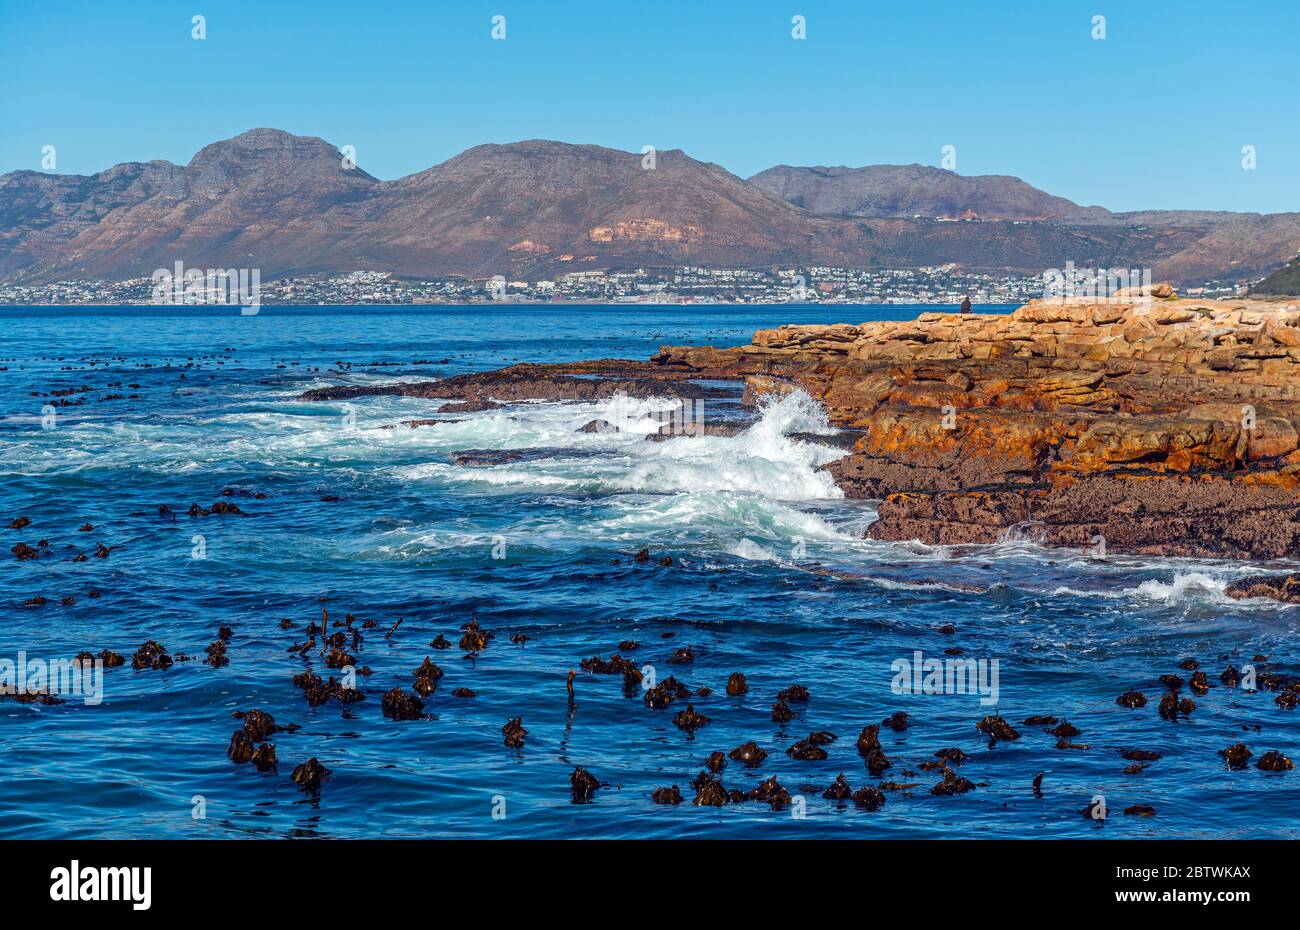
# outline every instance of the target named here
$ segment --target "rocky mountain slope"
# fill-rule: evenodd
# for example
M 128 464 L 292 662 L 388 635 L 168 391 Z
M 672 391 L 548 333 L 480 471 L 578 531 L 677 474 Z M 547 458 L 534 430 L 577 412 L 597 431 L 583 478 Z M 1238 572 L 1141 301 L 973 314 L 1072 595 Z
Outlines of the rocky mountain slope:
M 180 260 L 190 267 L 258 267 L 265 278 L 292 273 L 382 270 L 410 276 L 442 275 L 551 277 L 566 271 L 698 264 L 740 268 L 823 264 L 867 269 L 956 263 L 970 269 L 1035 274 L 1072 260 L 1079 267 L 1154 267 L 1157 279 L 1198 282 L 1221 276 L 1260 277 L 1280 266 L 1300 248 L 1300 214 L 1114 214 L 1046 194 L 1014 178 L 968 178 L 920 166 L 861 169 L 773 169 L 748 182 L 676 150 L 659 153 L 653 170 L 643 168 L 641 154 L 547 141 L 478 146 L 421 173 L 381 182 L 358 167 L 347 168 L 335 147 L 320 139 L 258 128 L 204 148 L 185 167 L 164 162 L 129 163 L 86 177 L 18 171 L 0 177 L 0 280 L 28 283 L 80 278 L 135 279 Z M 949 215 L 979 216 L 983 222 L 942 222 Z
M 1064 198 L 1052 196 L 1019 179 L 1007 176 L 963 176 L 948 170 L 918 164 L 869 166 L 857 168 L 776 166 L 750 177 L 748 182 L 810 212 L 833 215 L 885 218 L 942 217 L 956 218 L 965 217 L 993 220 L 1105 220 L 1111 213 L 1100 207 L 1084 208 Z
M 936 218 L 982 220 L 981 228 L 957 230 L 963 261 L 989 262 L 989 242 L 1007 238 L 1007 220 L 1020 232 L 1020 224 L 1033 223 L 1024 238 L 1046 245 L 1048 254 L 1064 254 L 1059 246 L 1051 248 L 1052 237 L 1079 236 L 1095 239 L 1099 252 L 1110 248 L 1112 257 L 1085 264 L 1099 266 L 1153 267 L 1154 279 L 1194 284 L 1214 279 L 1243 280 L 1262 277 L 1285 262 L 1300 243 L 1300 213 L 1259 214 L 1222 211 L 1173 210 L 1114 213 L 1100 206 L 1081 206 L 1033 187 L 1018 178 L 1003 176 L 962 176 L 946 170 L 920 165 L 894 166 L 883 165 L 858 168 L 777 166 L 751 177 L 748 181 L 795 205 L 823 215 L 872 218 Z M 1068 233 L 1052 226 L 1084 227 Z M 1050 261 L 1040 268 L 1060 266 Z

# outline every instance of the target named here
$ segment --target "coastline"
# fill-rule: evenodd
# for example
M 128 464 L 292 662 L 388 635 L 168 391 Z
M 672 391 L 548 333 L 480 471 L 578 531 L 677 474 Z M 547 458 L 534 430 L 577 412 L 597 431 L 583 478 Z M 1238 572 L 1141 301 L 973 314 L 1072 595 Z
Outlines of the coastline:
M 831 424 L 860 433 L 850 453 L 825 467 L 848 498 L 881 500 L 880 519 L 868 530 L 870 538 L 940 545 L 993 543 L 1019 534 L 1055 547 L 1152 555 L 1265 560 L 1289 559 L 1300 550 L 1300 305 L 1246 300 L 1207 301 L 1170 298 L 1152 303 L 1030 303 L 1009 314 L 924 312 L 914 321 L 777 327 L 756 332 L 749 345 L 725 348 L 665 345 L 650 361 L 614 360 L 554 365 L 523 365 L 441 381 L 307 392 L 304 399 L 325 400 L 381 393 L 487 404 L 508 385 L 509 398 L 565 399 L 583 382 L 581 397 L 658 391 L 663 382 L 731 381 L 743 384 L 746 405 L 800 388 L 825 407 Z

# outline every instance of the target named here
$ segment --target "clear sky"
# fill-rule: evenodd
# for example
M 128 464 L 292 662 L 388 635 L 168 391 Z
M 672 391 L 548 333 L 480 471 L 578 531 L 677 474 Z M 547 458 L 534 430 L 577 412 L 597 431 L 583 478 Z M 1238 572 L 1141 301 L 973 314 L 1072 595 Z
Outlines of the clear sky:
M 356 147 L 359 166 L 384 179 L 419 171 L 475 144 L 546 138 L 633 150 L 679 148 L 745 177 L 772 165 L 940 164 L 942 146 L 953 145 L 961 174 L 1012 174 L 1073 201 L 1116 209 L 1179 208 L 1300 211 L 1300 0 L 1024 0 L 908 0 L 693 2 L 666 0 L 534 0 L 246 2 L 242 0 L 0 0 L 0 170 L 40 169 L 42 146 L 55 145 L 58 172 L 92 173 L 119 162 L 161 158 L 185 164 L 201 146 L 256 126 L 271 126 Z M 190 38 L 194 14 L 206 16 L 207 39 Z M 491 19 L 506 16 L 506 40 L 491 39 Z M 807 39 L 793 40 L 791 18 L 805 16 Z M 1244 145 L 1256 146 L 1256 170 L 1242 169 Z M 1105 15 L 1106 39 L 1092 38 L 1095 15 Z

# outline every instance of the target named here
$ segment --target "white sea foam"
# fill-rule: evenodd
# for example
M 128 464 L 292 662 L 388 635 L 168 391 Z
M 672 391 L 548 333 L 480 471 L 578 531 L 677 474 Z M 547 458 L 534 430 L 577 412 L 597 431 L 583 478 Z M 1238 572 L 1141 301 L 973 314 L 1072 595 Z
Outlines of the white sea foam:
M 742 538 L 724 550 L 728 553 L 742 559 L 753 561 L 778 561 L 779 557 L 771 550 L 747 538 Z
M 514 487 L 519 490 L 568 488 L 589 492 L 663 494 L 692 494 L 714 491 L 747 493 L 779 501 L 839 500 L 844 494 L 820 466 L 841 456 L 842 452 L 819 444 L 790 440 L 786 433 L 826 431 L 825 413 L 806 393 L 797 392 L 766 402 L 754 424 L 736 436 L 681 436 L 657 443 L 644 438 L 663 424 L 652 413 L 676 406 L 676 400 L 615 398 L 598 404 L 564 405 L 538 404 L 424 429 L 437 435 L 431 440 L 442 448 L 546 449 L 606 452 L 600 457 L 556 455 L 528 462 L 484 467 L 450 468 L 435 462 L 399 467 L 397 476 L 409 480 L 437 480 Z M 592 419 L 603 419 L 620 428 L 618 433 L 583 433 L 576 430 Z

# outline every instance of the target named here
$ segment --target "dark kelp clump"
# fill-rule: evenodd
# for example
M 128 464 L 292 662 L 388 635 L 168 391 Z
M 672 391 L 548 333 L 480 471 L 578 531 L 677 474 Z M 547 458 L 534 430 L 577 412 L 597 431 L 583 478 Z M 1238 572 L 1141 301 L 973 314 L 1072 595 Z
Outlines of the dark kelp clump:
M 472 619 L 461 627 L 463 634 L 459 643 L 459 648 L 468 653 L 477 653 L 486 649 L 494 634 L 481 626 L 476 619 Z
M 822 747 L 837 739 L 835 735 L 825 731 L 818 731 L 809 734 L 806 738 L 798 741 L 786 750 L 787 755 L 799 760 L 810 761 L 817 761 L 827 759 L 827 753 Z
M 601 787 L 600 782 L 584 768 L 577 765 L 570 776 L 572 803 L 581 804 L 590 802 L 596 790 Z
M 312 672 L 303 672 L 293 677 L 292 683 L 302 690 L 310 706 L 314 707 L 322 705 L 334 698 L 345 704 L 364 700 L 365 694 L 357 688 L 343 686 L 336 677 L 332 677 L 326 682 L 318 675 Z
M 753 741 L 749 741 L 731 750 L 729 758 L 740 763 L 749 768 L 758 767 L 767 757 L 767 753 Z
M 1293 769 L 1294 765 L 1291 759 L 1280 752 L 1275 750 L 1271 750 L 1263 754 L 1257 763 L 1257 768 L 1266 771 L 1284 771 Z
M 1132 709 L 1145 706 L 1147 702 L 1146 696 L 1140 692 L 1133 689 L 1122 694 L 1116 699 L 1116 703 L 1120 706 Z
M 429 697 L 436 689 L 438 680 L 444 676 L 443 671 L 426 656 L 422 664 L 415 670 L 414 675 L 413 689 L 423 697 Z
M 330 770 L 320 763 L 317 758 L 313 756 L 306 762 L 295 767 L 291 775 L 292 781 L 305 791 L 312 793 L 318 793 L 324 780 L 332 774 Z
M 522 725 L 522 717 L 513 717 L 502 726 L 503 740 L 505 746 L 512 748 L 523 748 L 527 731 Z
M 691 690 L 672 676 L 668 676 L 655 687 L 647 690 L 644 696 L 644 700 L 652 709 L 664 709 L 677 698 L 690 696 Z
M 205 652 L 207 657 L 203 662 L 213 667 L 222 667 L 229 664 L 229 659 L 227 655 L 227 647 L 226 640 L 219 639 L 214 641 L 205 648 Z
M 773 810 L 788 807 L 791 803 L 791 796 L 786 788 L 780 785 L 778 778 L 774 775 L 750 791 L 747 796 L 748 800 L 769 803 Z
M 381 708 L 384 716 L 396 720 L 412 720 L 419 719 L 423 710 L 423 702 L 414 695 L 408 694 L 399 687 L 395 687 L 384 694 L 381 700 Z
M 1219 751 L 1219 755 L 1223 757 L 1228 767 L 1232 769 L 1242 769 L 1246 768 L 1252 753 L 1244 743 L 1238 743 Z
M 852 800 L 858 808 L 869 811 L 877 811 L 886 804 L 886 797 L 880 789 L 873 786 L 864 786 L 852 794 Z
M 652 791 L 651 796 L 653 802 L 657 804 L 675 805 L 682 803 L 684 799 L 677 785 L 674 784 L 670 786 L 658 788 Z
M 693 801 L 694 806 L 722 806 L 728 803 L 730 799 L 729 794 L 720 781 L 713 775 L 706 772 L 697 777 L 692 784 L 697 793 Z
M 791 703 L 803 703 L 809 700 L 809 692 L 807 688 L 801 685 L 796 683 L 778 692 L 777 699 L 780 702 Z
M 966 793 L 976 787 L 974 783 L 968 779 L 958 775 L 950 769 L 945 768 L 943 780 L 931 788 L 931 795 L 948 796 Z
M 822 794 L 823 798 L 829 800 L 844 800 L 850 797 L 853 793 L 851 788 L 844 773 L 840 773 L 835 780 Z
M 1121 750 L 1121 757 L 1130 761 L 1155 761 L 1161 759 L 1161 754 L 1155 751 L 1140 749 L 1130 749 L 1126 748 Z
M 673 722 L 679 728 L 687 732 L 692 732 L 710 723 L 710 718 L 695 711 L 692 704 L 688 704 L 687 708 L 676 715 Z
M 1162 697 L 1158 709 L 1159 715 L 1166 720 L 1175 721 L 1180 717 L 1188 717 L 1195 709 L 1196 705 L 1190 698 L 1179 699 L 1177 691 L 1167 691 Z
M 148 640 L 140 646 L 132 656 L 132 667 L 137 670 L 148 669 L 165 669 L 173 665 L 173 659 L 167 654 L 167 650 L 155 640 Z
M 879 742 L 879 725 L 872 724 L 865 727 L 860 734 L 856 744 L 858 751 L 863 757 L 871 775 L 878 776 L 886 769 L 892 767 L 892 763 L 884 753 Z
M 991 749 L 998 741 L 1014 741 L 1020 738 L 1019 732 L 1003 717 L 996 715 L 987 715 L 976 724 L 976 730 L 989 737 L 989 745 Z
M 227 754 L 235 764 L 242 764 L 252 761 L 258 769 L 263 771 L 271 769 L 276 765 L 276 750 L 274 744 L 265 741 L 256 746 L 244 729 L 234 731 L 227 749 Z

